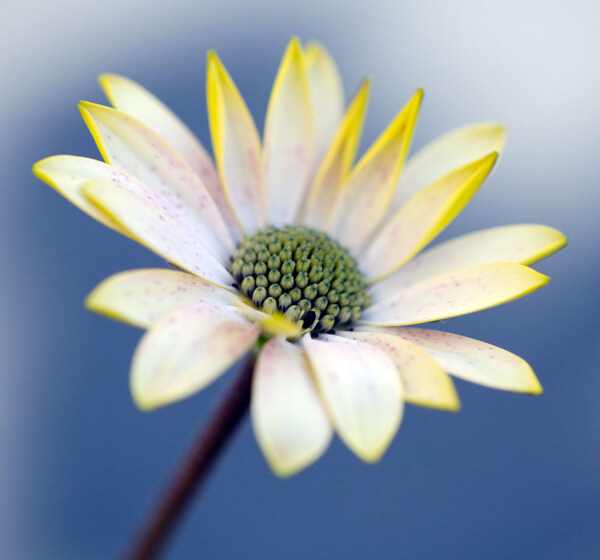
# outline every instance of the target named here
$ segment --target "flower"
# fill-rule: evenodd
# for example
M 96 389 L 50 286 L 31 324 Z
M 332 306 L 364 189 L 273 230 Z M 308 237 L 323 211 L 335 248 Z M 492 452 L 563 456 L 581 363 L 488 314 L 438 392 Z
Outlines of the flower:
M 543 225 L 521 224 L 479 231 L 424 249 L 465 206 L 492 169 L 505 142 L 505 129 L 494 123 L 474 124 L 448 132 L 412 157 L 401 175 L 423 93 L 418 90 L 367 152 L 353 166 L 367 104 L 370 82 L 363 82 L 344 113 L 339 73 L 325 49 L 314 42 L 304 47 L 294 38 L 286 49 L 269 102 L 262 145 L 251 115 L 228 73 L 214 52 L 208 55 L 207 101 L 215 164 L 193 134 L 161 102 L 137 84 L 121 76 L 103 75 L 99 81 L 114 108 L 83 102 L 79 107 L 106 163 L 76 156 L 54 156 L 36 163 L 33 172 L 93 218 L 153 250 L 177 269 L 133 270 L 114 275 L 100 284 L 86 300 L 89 309 L 147 330 L 134 355 L 131 371 L 133 401 L 142 409 L 151 409 L 191 396 L 221 375 L 246 353 L 256 353 L 250 413 L 256 438 L 273 472 L 288 477 L 315 461 L 326 450 L 334 431 L 359 458 L 372 463 L 383 455 L 400 425 L 404 402 L 455 411 L 460 404 L 449 374 L 493 388 L 536 394 L 542 390 L 529 365 L 517 356 L 486 343 L 437 330 L 409 326 L 470 313 L 518 298 L 544 285 L 549 278 L 527 267 L 566 244 L 563 234 Z

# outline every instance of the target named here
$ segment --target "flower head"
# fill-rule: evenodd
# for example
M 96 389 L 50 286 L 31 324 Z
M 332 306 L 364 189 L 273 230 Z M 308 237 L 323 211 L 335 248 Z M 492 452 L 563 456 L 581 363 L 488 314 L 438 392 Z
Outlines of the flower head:
M 131 368 L 131 390 L 137 406 L 147 410 L 188 397 L 213 381 L 248 352 L 257 353 L 251 405 L 252 423 L 259 444 L 273 471 L 285 477 L 314 462 L 326 449 L 334 432 L 364 461 L 376 461 L 384 453 L 400 425 L 404 402 L 455 411 L 460 404 L 449 374 L 490 387 L 535 394 L 542 390 L 528 363 L 507 351 L 473 339 L 413 325 L 466 314 L 512 300 L 543 286 L 548 279 L 527 266 L 564 246 L 566 238 L 553 228 L 528 224 L 493 228 L 460 237 L 426 250 L 427 245 L 458 215 L 491 171 L 505 142 L 505 130 L 496 123 L 473 124 L 451 131 L 413 155 L 403 170 L 423 93 L 418 90 L 374 144 L 354 163 L 368 99 L 369 81 L 362 83 L 344 113 L 342 88 L 336 66 L 320 44 L 301 46 L 295 38 L 288 46 L 276 78 L 268 107 L 262 143 L 252 117 L 230 76 L 214 52 L 208 55 L 207 99 L 215 165 L 195 136 L 158 100 L 133 81 L 111 74 L 99 80 L 114 109 L 82 101 L 80 109 L 106 163 L 76 156 L 54 156 L 36 164 L 33 171 L 90 216 L 151 249 L 177 269 L 145 269 L 119 273 L 100 284 L 87 299 L 88 308 L 147 330 L 136 350 Z

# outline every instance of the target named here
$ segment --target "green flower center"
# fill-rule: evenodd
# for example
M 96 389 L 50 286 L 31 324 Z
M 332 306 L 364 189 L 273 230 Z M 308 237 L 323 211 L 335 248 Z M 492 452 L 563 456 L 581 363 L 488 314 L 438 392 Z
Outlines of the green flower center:
M 235 287 L 258 309 L 267 313 L 282 312 L 287 319 L 295 322 L 302 321 L 303 330 L 317 334 L 331 331 L 337 328 L 348 328 L 358 319 L 362 311 L 370 302 L 366 280 L 350 253 L 324 233 L 307 227 L 286 226 L 280 229 L 272 227 L 257 232 L 251 236 L 245 236 L 231 258 L 229 269 L 236 281 Z

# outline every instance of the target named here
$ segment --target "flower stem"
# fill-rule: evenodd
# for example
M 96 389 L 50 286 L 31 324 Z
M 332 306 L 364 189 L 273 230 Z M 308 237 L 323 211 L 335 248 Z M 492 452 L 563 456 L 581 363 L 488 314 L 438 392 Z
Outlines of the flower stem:
M 214 415 L 203 430 L 171 482 L 154 512 L 148 519 L 125 558 L 129 560 L 148 560 L 156 557 L 165 544 L 173 529 L 195 491 L 199 489 L 205 481 L 215 461 L 249 408 L 251 387 L 255 357 L 251 354 Z

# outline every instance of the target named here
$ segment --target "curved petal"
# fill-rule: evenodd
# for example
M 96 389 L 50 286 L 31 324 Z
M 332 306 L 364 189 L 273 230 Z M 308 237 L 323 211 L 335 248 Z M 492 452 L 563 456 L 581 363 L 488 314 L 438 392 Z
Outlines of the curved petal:
M 404 171 L 399 180 L 390 209 L 390 214 L 396 211 L 408 199 L 423 188 L 451 171 L 481 158 L 490 153 L 495 152 L 502 154 L 506 141 L 506 130 L 500 123 L 475 123 L 451 130 L 428 144 L 408 160 Z
M 176 151 L 154 131 L 145 124 L 131 116 L 111 108 L 82 101 L 79 106 L 83 117 L 94 138 L 103 157 L 107 163 L 130 174 L 153 189 L 159 194 L 170 201 L 173 205 L 192 209 L 197 216 L 195 224 L 203 233 L 221 257 L 228 257 L 235 248 L 232 238 L 222 217 L 210 195 L 196 174 Z
M 185 160 L 199 177 L 211 196 L 228 225 L 239 238 L 239 231 L 212 160 L 201 143 L 185 124 L 161 101 L 140 85 L 132 80 L 116 74 L 105 74 L 99 77 L 100 85 L 113 107 L 138 119 L 153 129 L 173 147 Z
M 528 294 L 546 284 L 549 278 L 527 267 L 512 263 L 490 263 L 445 273 L 409 286 L 398 293 L 367 308 L 361 316 L 361 321 L 372 325 L 403 325 L 423 323 L 458 316 L 498 305 Z
M 273 86 L 265 120 L 263 157 L 268 214 L 270 223 L 278 227 L 294 222 L 306 191 L 312 170 L 313 161 L 314 139 L 313 115 L 309 82 L 299 41 L 294 38 L 289 44 L 285 52 Z
M 230 292 L 187 273 L 166 269 L 140 269 L 118 273 L 104 280 L 86 298 L 85 304 L 88 309 L 117 320 L 143 328 L 148 328 L 164 316 L 178 309 L 201 302 L 227 304 L 232 302 L 236 295 Z
M 404 400 L 413 404 L 452 411 L 457 411 L 460 407 L 460 402 L 452 380 L 439 364 L 426 352 L 417 345 L 397 336 L 376 330 L 375 332 L 353 331 L 341 331 L 339 335 L 371 345 L 385 353 L 395 365 L 403 383 Z
M 339 191 L 353 163 L 360 139 L 367 107 L 370 85 L 370 81 L 365 80 L 352 100 L 329 149 L 319 168 L 307 195 L 303 215 L 303 223 L 330 232 L 332 214 Z
M 333 231 L 335 236 L 344 246 L 355 249 L 363 244 L 375 229 L 384 215 L 390 202 L 403 164 L 408 151 L 423 94 L 422 90 L 418 90 L 394 120 L 356 165 L 342 189 L 334 211 L 334 222 Z
M 478 340 L 454 334 L 427 329 L 399 327 L 383 329 L 384 331 L 418 345 L 435 358 L 445 370 L 459 378 L 491 388 L 533 394 L 538 394 L 542 392 L 541 386 L 530 366 L 521 358 L 503 349 Z
M 271 338 L 261 349 L 255 369 L 252 388 L 251 409 L 252 424 L 257 441 L 272 470 L 279 476 L 289 476 L 308 466 L 319 458 L 329 445 L 332 435 L 332 429 L 309 371 L 305 355 L 300 346 L 286 341 L 283 337 Z
M 92 181 L 82 186 L 82 193 L 88 200 L 121 226 L 131 237 L 174 265 L 212 282 L 225 286 L 231 285 L 234 280 L 226 269 L 206 249 L 199 239 L 180 221 L 173 217 L 165 207 L 160 204 L 160 197 L 153 195 L 158 205 L 113 183 L 98 181 Z
M 81 187 L 91 179 L 102 179 L 111 180 L 108 173 L 100 166 L 107 165 L 95 160 L 73 156 L 52 156 L 37 162 L 33 167 L 33 172 L 38 178 L 52 187 L 78 208 L 104 225 L 126 236 L 129 235 L 120 225 L 105 214 L 89 201 L 81 192 Z M 103 171 L 104 176 L 88 176 L 76 171 L 85 168 Z
M 137 406 L 145 411 L 186 398 L 199 391 L 223 373 L 254 345 L 260 333 L 259 328 L 246 321 L 236 310 L 228 306 L 203 303 L 177 310 L 161 319 L 142 338 L 133 357 L 130 384 L 132 395 Z
M 403 410 L 402 389 L 401 382 L 393 363 L 383 352 L 367 344 L 333 335 L 321 335 L 316 340 L 306 335 L 302 340 L 311 364 L 321 394 L 332 421 L 340 437 L 349 448 L 364 461 L 373 462 L 378 461 L 389 445 L 400 424 Z
M 548 226 L 533 224 L 517 224 L 486 229 L 458 237 L 438 245 L 422 253 L 392 274 L 372 286 L 371 294 L 375 302 L 395 294 L 409 285 L 443 273 L 475 265 L 497 262 L 510 262 L 527 265 L 534 263 L 563 247 L 567 240 L 561 232 Z
M 317 42 L 309 42 L 304 49 L 305 60 L 310 89 L 314 115 L 315 137 L 315 156 L 314 161 L 315 165 L 319 165 L 328 148 L 342 117 L 344 106 L 344 93 L 341 78 L 335 62 L 325 48 Z
M 209 51 L 207 63 L 207 100 L 209 121 L 214 153 L 222 183 L 237 220 L 243 230 L 251 234 L 257 229 L 264 227 L 266 223 L 265 194 L 263 188 L 263 173 L 261 165 L 261 147 L 259 135 L 251 115 L 242 97 L 227 71 L 215 53 Z
M 497 159 L 497 154 L 492 154 L 448 174 L 417 193 L 388 220 L 359 259 L 360 269 L 367 271 L 370 279 L 376 281 L 398 269 L 437 236 L 456 216 L 470 200 L 492 169 Z

